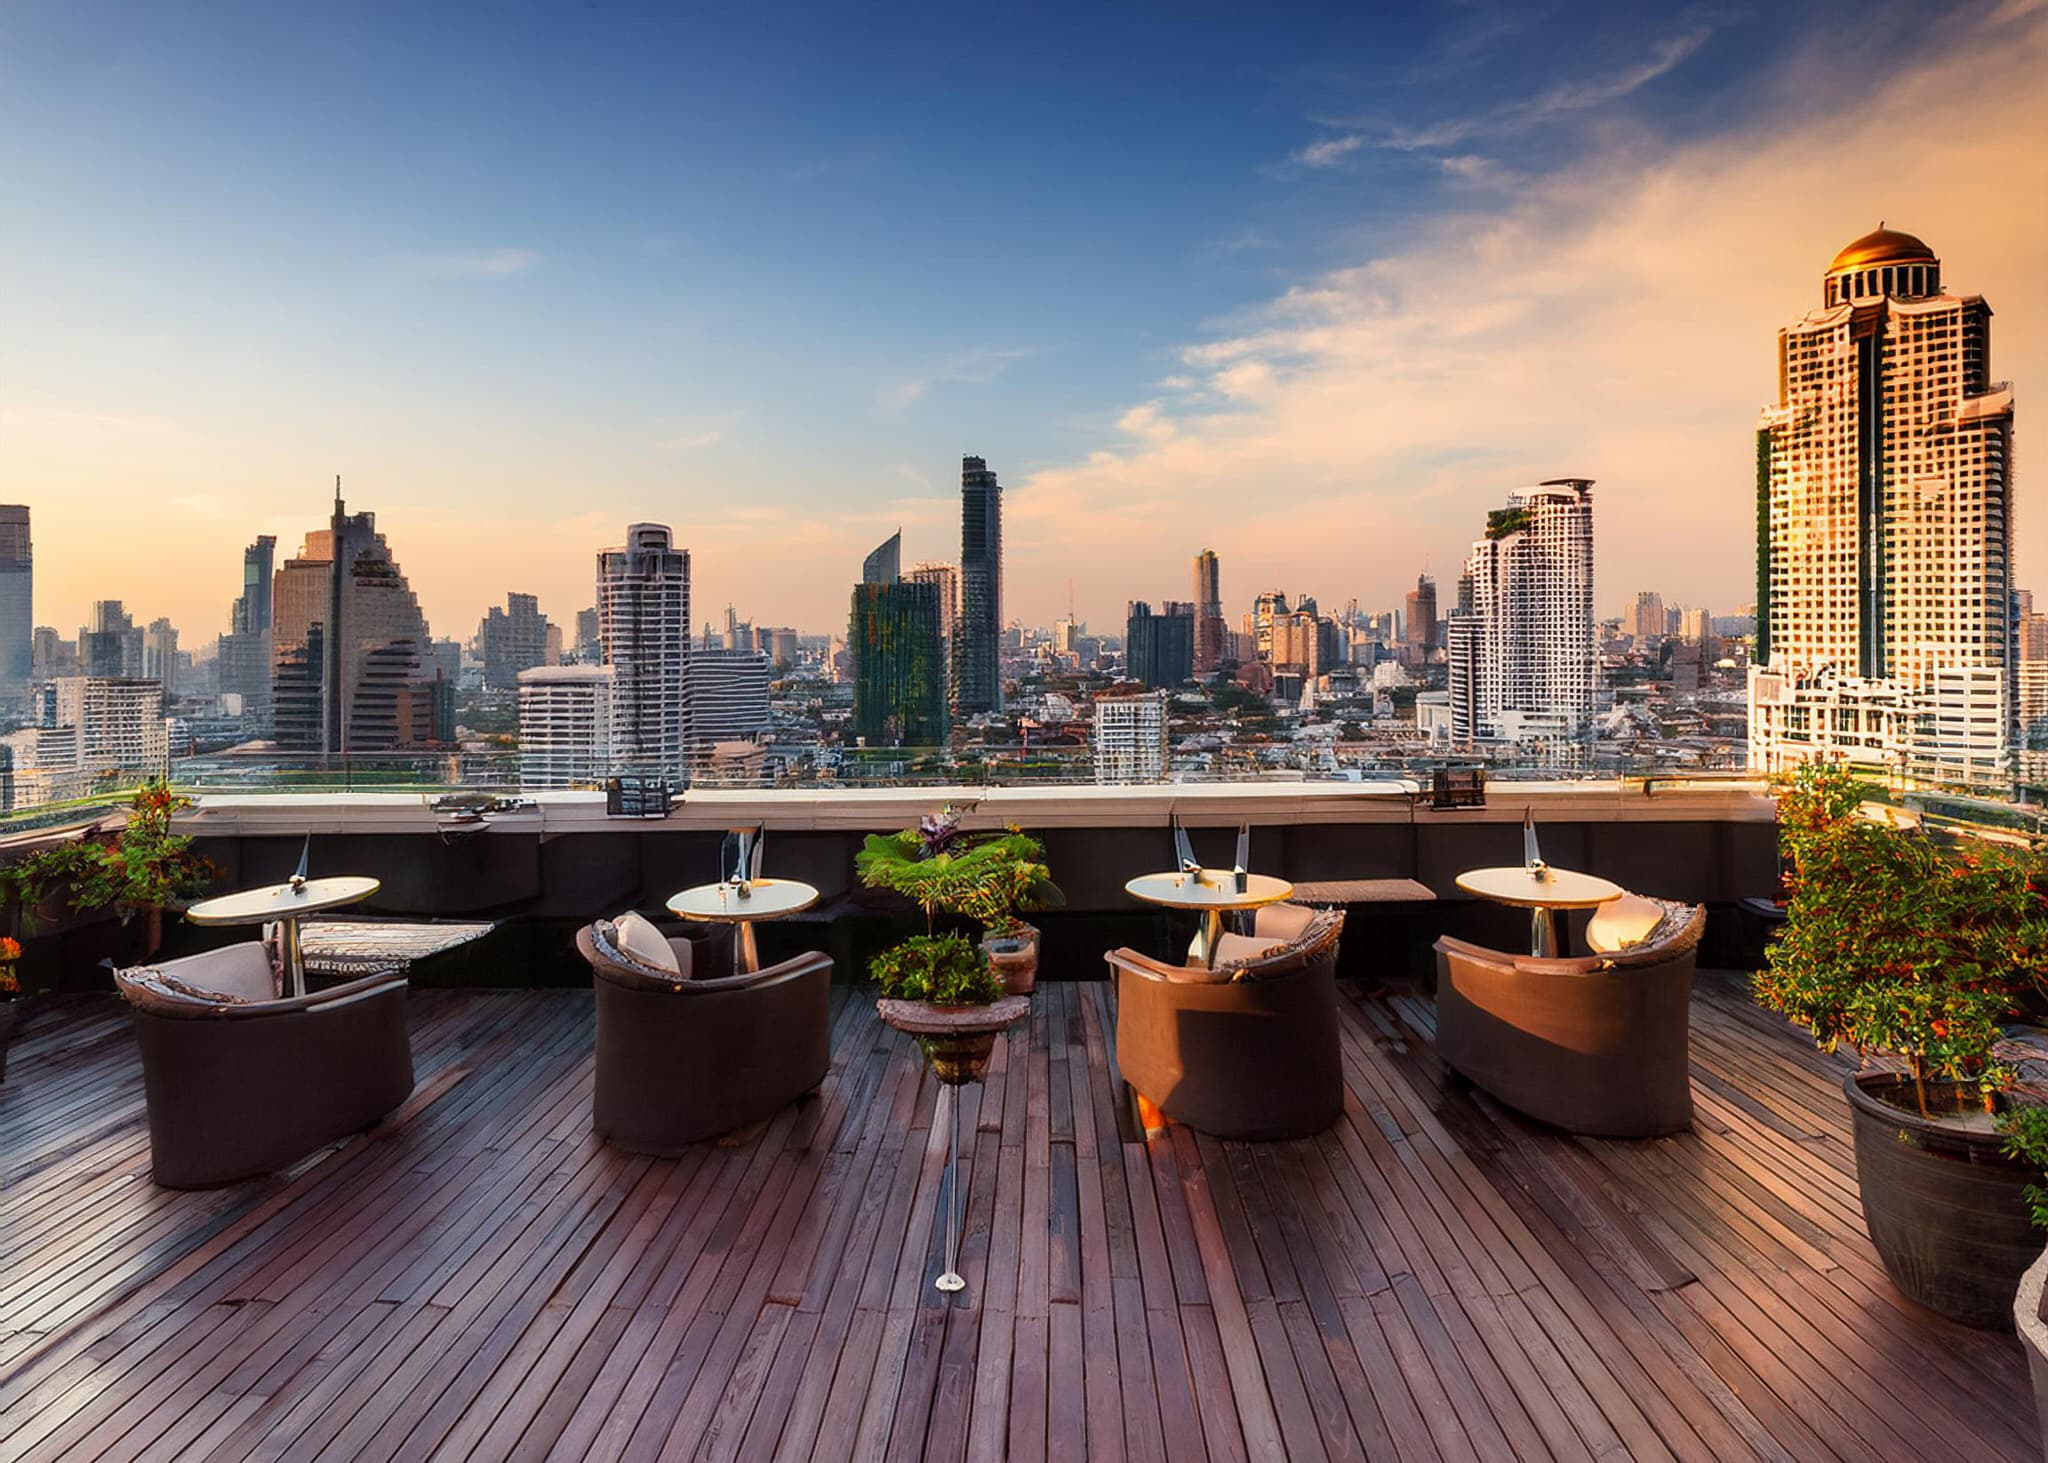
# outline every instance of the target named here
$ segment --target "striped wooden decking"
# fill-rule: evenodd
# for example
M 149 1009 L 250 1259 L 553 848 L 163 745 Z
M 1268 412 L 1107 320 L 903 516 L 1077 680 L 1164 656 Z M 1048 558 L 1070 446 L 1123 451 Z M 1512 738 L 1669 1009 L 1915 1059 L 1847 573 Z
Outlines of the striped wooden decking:
M 134 1043 L 115 1003 L 90 997 L 37 1013 L 0 1093 L 0 1458 L 1354 1458 L 2015 1459 L 2040 1457 L 2018 1343 L 1941 1323 L 1895 1296 L 1863 1236 L 1837 1068 L 1716 978 L 1694 999 L 1697 1132 L 1641 1145 L 1570 1140 L 1537 1128 L 1444 1081 L 1431 1052 L 1428 1000 L 1346 991 L 1343 1028 L 1349 1098 L 1342 1122 L 1315 1140 L 1260 1146 L 1215 1142 L 1178 1127 L 1145 1144 L 1122 1125 L 1106 987 L 1050 984 L 961 1113 L 970 1154 L 963 1296 L 938 1296 L 944 1102 L 911 1047 L 856 996 L 840 996 L 832 1073 L 821 1094 L 749 1139 L 670 1161 L 614 1154 L 589 1138 L 592 1012 L 588 992 L 423 991 L 412 998 L 419 1089 L 393 1120 L 274 1179 L 196 1195 L 152 1187 Z

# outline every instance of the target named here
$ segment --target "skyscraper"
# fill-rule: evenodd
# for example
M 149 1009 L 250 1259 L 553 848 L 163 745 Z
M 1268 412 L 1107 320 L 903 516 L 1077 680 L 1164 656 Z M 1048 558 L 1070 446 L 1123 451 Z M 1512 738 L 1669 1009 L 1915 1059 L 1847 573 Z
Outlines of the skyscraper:
M 1195 557 L 1193 565 L 1193 601 L 1195 608 L 1194 672 L 1198 675 L 1208 675 L 1227 657 L 1229 632 L 1223 613 L 1220 591 L 1220 563 L 1214 551 L 1206 548 Z
M 0 505 L 0 698 L 22 695 L 32 675 L 33 617 L 33 563 L 29 508 L 24 505 Z
M 509 592 L 505 607 L 490 607 L 478 630 L 478 651 L 484 665 L 484 685 L 491 689 L 511 689 L 518 685 L 520 672 L 546 664 L 549 622 L 539 610 L 536 595 Z
M 948 736 L 947 679 L 940 583 L 935 579 L 878 579 L 870 576 L 900 563 L 897 537 L 893 536 L 865 559 L 862 582 L 854 587 L 847 640 L 854 686 L 853 734 L 872 746 L 943 746 Z
M 176 696 L 179 664 L 178 633 L 168 617 L 159 617 L 148 625 L 143 634 L 142 677 L 160 682 L 166 702 Z
M 1661 594 L 1654 591 L 1639 591 L 1635 598 L 1629 623 L 1630 633 L 1639 642 L 1661 640 L 1667 634 L 1668 618 Z
M 1460 585 L 1460 607 L 1446 624 L 1453 735 L 1465 742 L 1577 741 L 1589 731 L 1597 682 L 1597 660 L 1592 601 L 1593 534 L 1591 480 L 1566 478 L 1512 491 L 1507 508 L 1489 512 L 1485 536 L 1473 544 Z
M 600 551 L 597 558 L 597 594 L 603 662 L 614 669 L 612 725 L 613 762 L 618 770 L 681 781 L 686 777 L 691 731 L 688 696 L 691 644 L 689 553 L 674 547 L 668 526 L 644 523 L 629 526 L 626 546 Z
M 1418 576 L 1416 588 L 1407 594 L 1405 604 L 1405 622 L 1404 653 L 1400 658 L 1413 666 L 1425 664 L 1436 645 L 1438 636 L 1438 614 L 1436 583 L 1427 573 Z
M 1190 679 L 1194 671 L 1194 640 L 1197 621 L 1192 603 L 1167 601 L 1157 615 L 1146 601 L 1131 601 L 1128 606 L 1126 629 L 1126 675 L 1148 688 L 1174 688 Z
M 1758 437 L 1759 584 L 1757 659 L 1749 674 L 1751 766 L 1772 772 L 1812 757 L 1834 757 L 1942 783 L 1999 785 L 2009 771 L 2017 704 L 2012 554 L 2013 388 L 1990 377 L 1990 309 L 1981 297 L 1944 293 L 1939 260 L 1920 238 L 1881 227 L 1842 249 L 1823 276 L 1823 306 L 1779 333 L 1780 401 L 1763 414 Z
M 868 584 L 892 584 L 901 578 L 901 533 L 899 529 L 868 555 L 864 561 L 861 582 Z
M 997 476 L 980 457 L 967 456 L 962 459 L 962 551 L 960 563 L 961 612 L 952 652 L 956 705 L 963 716 L 1002 709 L 1002 689 L 1000 649 L 1003 624 L 1002 589 L 1001 489 Z
M 1273 655 L 1274 624 L 1278 618 L 1289 613 L 1286 593 L 1273 590 L 1260 593 L 1255 600 L 1250 626 L 1254 641 L 1256 658 L 1270 662 Z
M 90 625 L 81 628 L 78 644 L 82 673 L 87 677 L 140 679 L 143 675 L 143 629 L 134 623 L 120 600 L 94 601 Z
M 230 631 L 218 639 L 219 692 L 240 698 L 241 713 L 260 735 L 268 732 L 272 711 L 273 643 L 272 636 L 275 536 L 262 535 L 244 549 L 241 593 L 230 609 Z
M 953 653 L 961 612 L 961 592 L 960 571 L 957 565 L 940 562 L 919 562 L 913 566 L 906 577 L 914 582 L 934 584 L 938 588 L 944 654 L 950 688 L 953 684 Z
M 415 597 L 370 512 L 349 514 L 337 491 L 328 528 L 307 533 L 300 552 L 274 576 L 272 600 L 274 731 L 280 746 L 332 756 L 395 750 L 431 744 L 448 731 L 438 713 L 438 667 L 429 660 L 429 631 Z

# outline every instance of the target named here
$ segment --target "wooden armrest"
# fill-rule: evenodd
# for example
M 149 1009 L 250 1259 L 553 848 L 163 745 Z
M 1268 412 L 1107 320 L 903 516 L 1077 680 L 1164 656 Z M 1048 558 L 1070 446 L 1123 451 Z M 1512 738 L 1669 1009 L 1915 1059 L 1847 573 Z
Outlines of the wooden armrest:
M 1114 967 L 1125 970 L 1143 978 L 1167 982 L 1178 982 L 1176 972 L 1186 967 L 1173 966 L 1127 948 L 1120 948 L 1105 953 L 1104 959 Z

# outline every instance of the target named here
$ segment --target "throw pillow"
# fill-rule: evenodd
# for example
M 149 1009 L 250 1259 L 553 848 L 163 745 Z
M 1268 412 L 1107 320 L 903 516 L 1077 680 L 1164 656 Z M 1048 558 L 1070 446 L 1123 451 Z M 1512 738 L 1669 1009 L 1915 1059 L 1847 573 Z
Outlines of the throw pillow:
M 677 955 L 667 940 L 650 921 L 636 913 L 627 913 L 615 922 L 619 949 L 634 961 L 649 969 L 680 978 L 684 975 Z

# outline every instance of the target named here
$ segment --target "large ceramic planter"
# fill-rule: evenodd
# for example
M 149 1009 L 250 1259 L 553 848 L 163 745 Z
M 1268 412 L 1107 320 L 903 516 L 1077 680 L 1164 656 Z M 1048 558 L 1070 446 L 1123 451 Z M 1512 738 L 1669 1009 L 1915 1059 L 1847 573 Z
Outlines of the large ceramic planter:
M 1039 930 L 1031 925 L 1019 923 L 1012 931 L 985 935 L 980 942 L 980 948 L 996 973 L 1004 981 L 1006 992 L 1011 995 L 1029 995 L 1034 989 L 1039 962 L 1041 938 Z
M 1863 1073 L 1847 1079 L 1860 1193 L 1868 1230 L 1884 1267 L 1903 1294 L 1936 1312 L 1966 1325 L 1993 1329 L 2009 1324 L 2019 1279 L 2040 1253 L 2040 1237 L 2032 1226 L 2023 1191 L 2039 1172 L 2005 1155 L 2003 1137 L 1994 1130 L 1974 1131 L 1922 1117 L 1914 1106 L 1912 1082 L 1887 1073 Z M 1950 1084 L 1929 1084 L 1930 1098 L 1952 1105 L 1954 1089 Z
M 2013 1319 L 2027 1357 L 2035 1403 L 2044 1441 L 2044 1457 L 2048 1457 L 2048 1317 L 2042 1313 L 2048 1290 L 2048 1251 L 2044 1251 L 2022 1276 L 2013 1310 Z
M 916 1037 L 940 1082 L 951 1087 L 983 1080 L 997 1035 L 1029 1014 L 1029 1001 L 1021 996 L 1007 996 L 989 1005 L 948 1005 L 889 999 L 878 1000 L 877 1009 L 884 1023 Z

